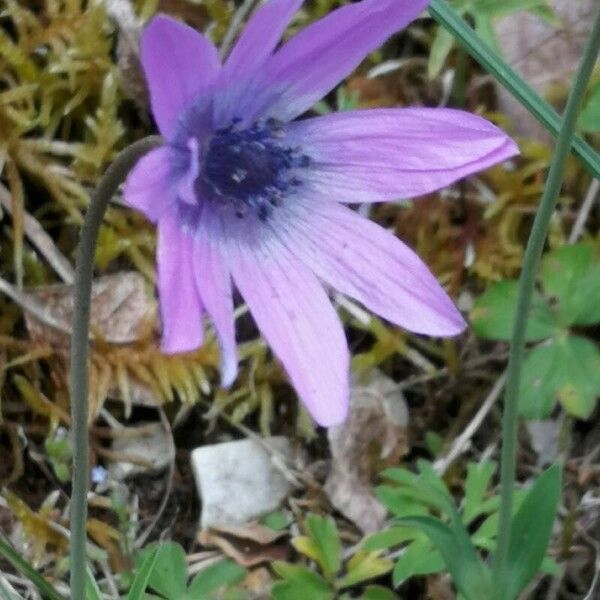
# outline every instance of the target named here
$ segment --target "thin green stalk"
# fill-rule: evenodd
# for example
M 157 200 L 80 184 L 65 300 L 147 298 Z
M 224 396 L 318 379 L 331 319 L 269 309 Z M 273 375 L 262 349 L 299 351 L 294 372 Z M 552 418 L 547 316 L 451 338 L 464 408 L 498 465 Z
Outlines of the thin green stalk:
M 71 527 L 70 553 L 71 583 L 71 599 L 76 600 L 85 600 L 86 560 L 86 532 L 89 459 L 87 422 L 88 418 L 88 340 L 91 296 L 95 251 L 100 227 L 109 202 L 138 159 L 160 143 L 160 138 L 149 137 L 135 143 L 121 152 L 107 170 L 92 197 L 81 232 L 76 261 L 70 359 L 70 374 L 71 408 L 73 435 L 73 469 L 70 519 Z
M 507 372 L 502 432 L 503 441 L 501 467 L 501 500 L 498 542 L 494 564 L 494 582 L 499 594 L 499 598 L 503 600 L 502 585 L 508 575 L 508 569 L 514 489 L 516 476 L 516 468 L 518 420 L 518 395 L 522 362 L 524 357 L 526 328 L 536 274 L 552 216 L 561 188 L 574 132 L 579 108 L 600 49 L 600 11 L 596 18 L 569 96 L 544 192 L 534 222 L 525 253 L 520 282 L 517 310 L 511 342 L 511 350 Z
M 429 8 L 430 14 L 438 23 L 450 32 L 469 53 L 476 60 L 523 104 L 532 115 L 556 138 L 561 126 L 561 116 L 530 87 L 493 49 L 489 47 L 450 5 L 446 0 L 431 0 Z M 587 170 L 596 178 L 600 178 L 600 155 L 586 142 L 578 135 L 571 137 L 571 146 L 574 152 L 580 159 Z

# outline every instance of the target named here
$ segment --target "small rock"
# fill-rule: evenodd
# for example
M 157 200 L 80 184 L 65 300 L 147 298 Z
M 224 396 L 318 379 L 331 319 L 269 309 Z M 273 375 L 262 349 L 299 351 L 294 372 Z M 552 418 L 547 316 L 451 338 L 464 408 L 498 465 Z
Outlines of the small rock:
M 158 423 L 153 423 L 133 428 L 127 428 L 128 435 L 116 437 L 113 441 L 111 447 L 112 452 L 143 461 L 144 465 L 124 461 L 112 462 L 108 470 L 111 477 L 117 480 L 122 480 L 131 476 L 143 473 L 154 473 L 166 468 L 173 459 L 173 447 L 162 424 Z M 135 434 L 136 430 L 140 435 L 131 435 L 131 431 Z
M 554 462 L 558 455 L 559 451 L 559 440 L 561 429 L 561 422 L 554 420 L 531 420 L 525 422 L 530 438 L 531 445 L 537 455 L 537 462 L 539 467 L 543 467 Z
M 201 520 L 200 524 L 203 529 L 216 526 L 239 525 L 255 520 L 276 509 L 291 491 L 291 484 L 274 464 L 271 454 L 261 445 L 250 439 L 201 447 L 194 450 L 191 456 L 192 467 L 202 504 Z M 292 458 L 292 449 L 289 440 L 284 437 L 271 437 L 265 439 L 265 443 L 272 447 L 275 453 L 288 459 Z

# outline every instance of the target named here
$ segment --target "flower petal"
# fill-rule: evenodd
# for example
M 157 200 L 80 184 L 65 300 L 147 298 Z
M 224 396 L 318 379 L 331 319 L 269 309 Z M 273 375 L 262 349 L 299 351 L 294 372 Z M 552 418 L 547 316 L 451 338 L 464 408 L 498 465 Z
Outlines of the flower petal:
M 266 64 L 269 93 L 268 110 L 263 114 L 286 121 L 291 120 L 310 108 L 356 68 L 365 57 L 393 34 L 406 26 L 426 8 L 429 0 L 364 0 L 343 7 L 304 29 L 283 46 Z
M 158 243 L 157 252 L 159 297 L 162 321 L 162 350 L 166 353 L 188 352 L 196 349 L 202 345 L 203 337 L 202 316 L 203 312 L 200 297 L 197 291 L 192 263 L 193 241 L 189 235 L 182 232 L 180 224 L 175 215 L 168 214 L 158 222 Z
M 186 171 L 189 160 L 188 154 L 168 146 L 162 146 L 151 151 L 140 159 L 128 176 L 124 186 L 123 192 L 126 203 L 145 214 L 149 220 L 156 223 L 164 212 L 175 200 L 178 194 L 178 187 Z
M 518 147 L 504 132 L 481 117 L 457 110 L 416 108 L 412 109 L 380 109 L 344 112 L 296 122 L 288 125 L 289 144 L 301 144 L 304 152 L 314 160 L 309 179 L 310 188 L 324 198 L 351 203 L 375 202 L 415 197 L 440 189 L 470 174 L 485 169 L 518 153 Z
M 389 232 L 346 207 L 335 203 L 320 203 L 295 198 L 280 221 L 273 226 L 279 227 L 281 238 L 295 255 L 318 276 L 341 292 L 357 300 L 382 317 L 413 332 L 435 336 L 451 336 L 461 333 L 466 325 L 458 310 L 426 266 L 416 254 Z
M 275 353 L 281 360 L 299 396 L 317 422 L 325 427 L 341 423 L 347 415 L 349 396 L 349 355 L 347 343 L 341 323 L 330 301 L 318 280 L 301 262 L 295 259 L 273 238 L 267 236 L 258 243 L 237 243 L 233 238 L 230 242 L 230 262 L 235 283 L 248 305 L 258 326 Z
M 230 273 L 223 256 L 223 250 L 219 243 L 222 237 L 221 224 L 209 211 L 205 210 L 194 239 L 194 249 L 193 260 L 197 286 L 204 306 L 214 324 L 219 340 L 221 352 L 221 371 L 222 385 L 228 388 L 236 378 L 238 365 L 235 334 L 234 308 Z
M 149 86 L 153 114 L 161 133 L 169 140 L 173 135 L 179 115 L 195 98 L 207 90 L 214 81 L 220 69 L 220 65 L 217 51 L 213 44 L 198 32 L 174 19 L 160 15 L 152 19 L 142 35 L 141 46 L 141 59 Z
M 223 75 L 229 77 L 244 76 L 252 71 L 256 71 L 271 54 L 279 42 L 292 16 L 302 4 L 304 0 L 270 0 L 255 12 L 245 27 L 224 66 Z

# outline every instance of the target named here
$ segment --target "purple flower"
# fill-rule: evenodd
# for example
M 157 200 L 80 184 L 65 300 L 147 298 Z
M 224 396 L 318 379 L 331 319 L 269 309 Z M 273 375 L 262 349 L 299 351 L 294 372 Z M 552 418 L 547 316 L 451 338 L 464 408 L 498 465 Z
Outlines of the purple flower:
M 153 113 L 166 144 L 142 158 L 126 182 L 125 199 L 158 225 L 158 285 L 161 307 L 164 352 L 192 351 L 203 343 L 202 317 L 206 312 L 214 324 L 222 353 L 222 383 L 228 387 L 236 377 L 237 367 L 232 286 L 242 294 L 263 334 L 283 364 L 301 399 L 318 423 L 330 427 L 346 417 L 349 393 L 349 354 L 343 329 L 323 284 L 351 297 L 382 317 L 413 332 L 435 336 L 458 335 L 466 326 L 459 312 L 421 260 L 392 234 L 359 215 L 343 204 L 377 202 L 424 195 L 517 154 L 516 145 L 499 129 L 477 116 L 455 110 L 414 108 L 353 111 L 294 121 L 357 67 L 363 58 L 426 9 L 427 0 L 365 0 L 345 6 L 312 25 L 278 48 L 281 36 L 302 0 L 270 0 L 254 14 L 224 65 L 211 42 L 191 28 L 162 15 L 153 19 L 143 34 L 141 56 L 149 86 Z

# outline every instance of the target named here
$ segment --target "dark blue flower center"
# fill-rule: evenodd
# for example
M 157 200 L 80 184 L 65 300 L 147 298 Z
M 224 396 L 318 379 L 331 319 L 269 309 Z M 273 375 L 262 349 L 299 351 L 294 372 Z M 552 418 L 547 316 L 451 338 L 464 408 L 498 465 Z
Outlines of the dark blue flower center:
M 226 128 L 217 131 L 209 142 L 203 163 L 202 178 L 215 198 L 226 201 L 233 206 L 237 215 L 243 217 L 249 209 L 255 212 L 262 221 L 266 220 L 270 215 L 274 207 L 279 206 L 285 197 L 302 184 L 297 172 L 310 166 L 310 158 L 302 153 L 301 148 L 293 148 L 285 144 L 285 133 L 284 124 L 272 119 L 265 121 L 258 121 L 248 129 L 237 129 L 237 122 Z

